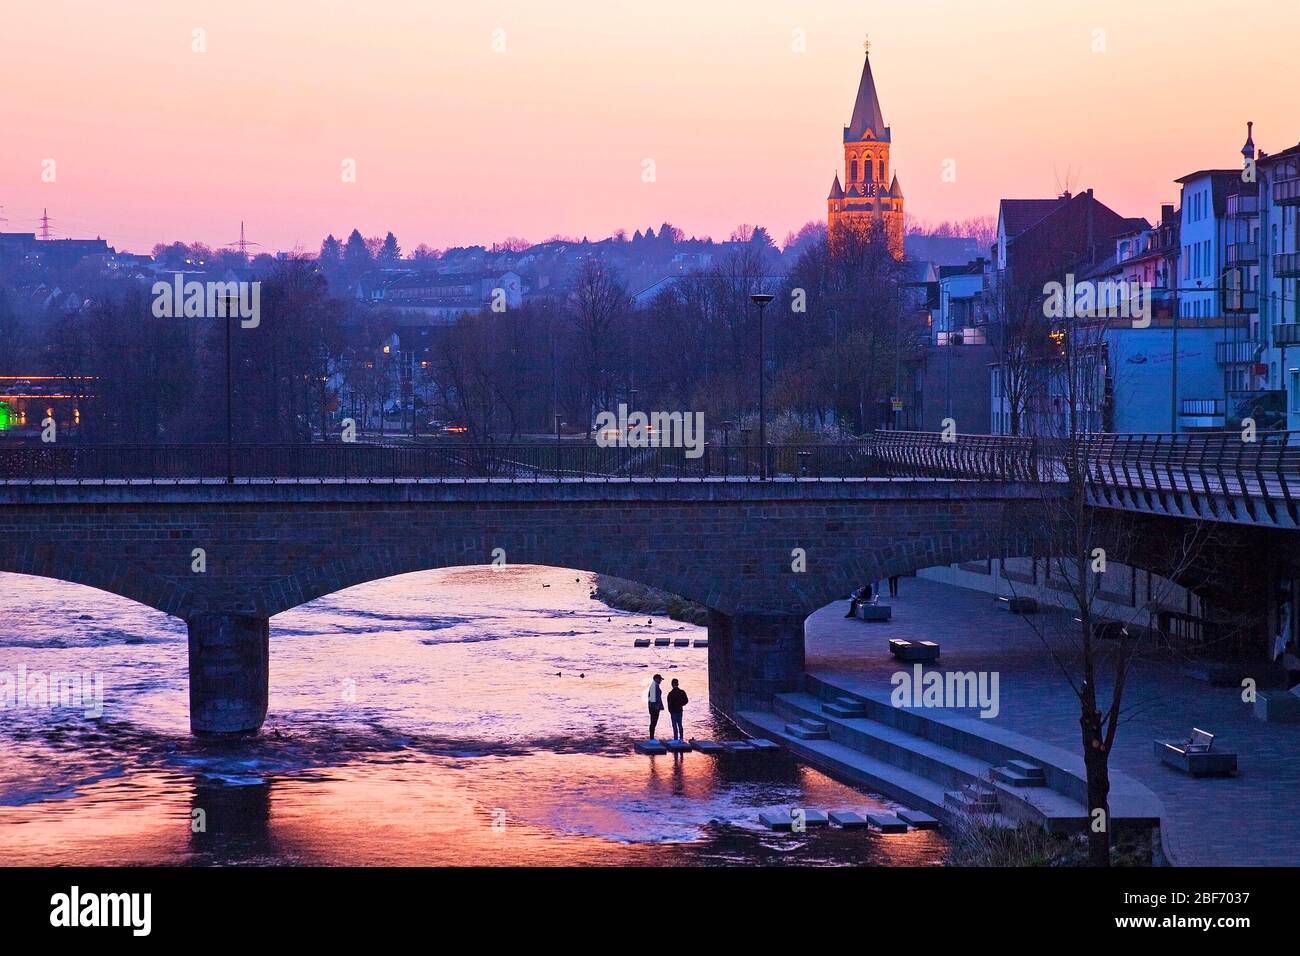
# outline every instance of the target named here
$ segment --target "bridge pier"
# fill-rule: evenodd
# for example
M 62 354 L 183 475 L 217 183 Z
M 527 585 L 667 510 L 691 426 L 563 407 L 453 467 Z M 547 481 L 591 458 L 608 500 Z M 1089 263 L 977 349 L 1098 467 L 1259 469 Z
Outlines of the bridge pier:
M 191 732 L 197 734 L 235 734 L 255 732 L 262 724 L 267 713 L 269 674 L 269 618 L 236 614 L 200 613 L 188 618 L 189 686 Z
M 792 614 L 740 612 L 730 616 L 711 610 L 708 623 L 709 645 L 709 692 L 711 702 L 727 715 L 748 707 L 767 706 L 772 695 L 799 688 L 804 671 L 804 616 Z

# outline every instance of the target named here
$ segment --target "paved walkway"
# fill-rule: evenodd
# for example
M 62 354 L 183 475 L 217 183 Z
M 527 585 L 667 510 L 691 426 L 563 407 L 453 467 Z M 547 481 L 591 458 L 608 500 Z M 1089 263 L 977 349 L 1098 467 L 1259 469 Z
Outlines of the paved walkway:
M 1236 688 L 1216 688 L 1178 673 L 1176 667 L 1142 663 L 1125 691 L 1125 712 L 1130 715 L 1120 726 L 1110 764 L 1148 786 L 1164 802 L 1167 845 L 1179 865 L 1300 865 L 1300 725 L 1269 724 L 1256 719 Z M 991 594 L 915 578 L 902 579 L 899 598 L 890 599 L 894 620 L 879 625 L 844 618 L 846 602 L 838 602 L 811 615 L 806 626 L 807 672 L 847 689 L 890 690 L 889 676 L 900 668 L 887 653 L 888 638 L 932 639 L 941 643 L 943 670 L 998 671 L 1001 710 L 990 722 L 1077 753 L 1080 748 L 1077 700 L 1028 622 L 1002 609 Z M 1238 752 L 1238 774 L 1230 778 L 1192 778 L 1155 762 L 1152 739 L 1183 737 L 1194 724 L 1217 734 L 1215 745 Z

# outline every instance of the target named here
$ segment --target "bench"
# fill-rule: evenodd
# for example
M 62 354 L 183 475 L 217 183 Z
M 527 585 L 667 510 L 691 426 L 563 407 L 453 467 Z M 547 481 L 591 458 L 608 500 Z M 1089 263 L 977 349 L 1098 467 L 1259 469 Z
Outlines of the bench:
M 892 614 L 891 605 L 881 604 L 866 603 L 861 605 L 857 609 L 857 615 L 862 621 L 874 622 L 887 621 L 891 620 Z
M 930 641 L 911 641 L 900 639 L 890 639 L 889 644 L 890 654 L 904 662 L 933 662 L 938 660 L 940 653 L 940 645 Z
M 1021 596 L 1001 596 L 998 601 L 1005 603 L 1009 612 L 1017 614 L 1032 614 L 1037 613 L 1039 609 L 1036 598 Z
M 1161 762 L 1196 777 L 1203 776 L 1219 776 L 1231 774 L 1237 770 L 1237 758 L 1235 753 L 1213 750 L 1214 735 L 1194 727 L 1188 738 L 1179 742 L 1154 740 L 1155 755 Z
M 1267 722 L 1286 723 L 1300 723 L 1300 698 L 1293 693 L 1284 691 L 1267 691 L 1258 693 L 1253 705 L 1254 716 Z

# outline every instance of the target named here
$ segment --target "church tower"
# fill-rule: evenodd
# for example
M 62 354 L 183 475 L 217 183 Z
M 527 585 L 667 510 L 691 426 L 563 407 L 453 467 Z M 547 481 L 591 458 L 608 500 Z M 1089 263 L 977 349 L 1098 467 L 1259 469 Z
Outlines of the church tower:
M 903 254 L 904 199 L 897 177 L 890 168 L 890 129 L 885 125 L 872 74 L 868 47 L 850 123 L 843 131 L 844 167 L 842 186 L 839 174 L 835 176 L 828 199 L 828 228 L 832 236 L 841 224 L 877 224 L 883 228 L 891 249 L 899 259 Z

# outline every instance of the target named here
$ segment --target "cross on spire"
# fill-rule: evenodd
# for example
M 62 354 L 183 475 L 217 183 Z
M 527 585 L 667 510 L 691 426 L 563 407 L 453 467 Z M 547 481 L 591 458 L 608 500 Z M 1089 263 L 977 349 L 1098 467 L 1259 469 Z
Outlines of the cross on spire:
M 864 36 L 864 40 L 863 45 L 864 52 L 869 53 L 871 45 L 869 35 Z

